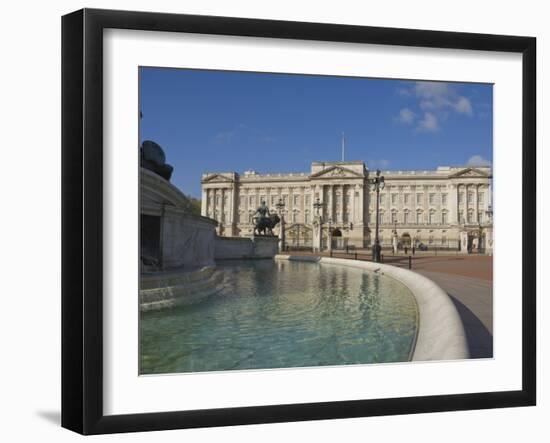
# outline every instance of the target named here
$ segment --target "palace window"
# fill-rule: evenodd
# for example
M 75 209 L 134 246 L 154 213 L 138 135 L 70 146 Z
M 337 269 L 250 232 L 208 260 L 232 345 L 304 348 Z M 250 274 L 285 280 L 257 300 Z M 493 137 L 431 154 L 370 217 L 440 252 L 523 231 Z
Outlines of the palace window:
M 309 224 L 310 223 L 309 216 L 309 212 L 305 212 L 304 217 L 304 222 L 305 224 Z
M 430 193 L 429 196 L 429 203 L 430 205 L 434 205 L 435 203 L 435 195 L 434 193 Z
M 441 243 L 442 245 L 446 245 L 447 243 L 447 238 L 444 234 L 441 239 Z
M 287 206 L 288 202 L 288 195 L 285 194 L 281 196 L 282 199 L 285 206 Z
M 447 205 L 447 194 L 441 194 L 441 204 L 443 205 Z
M 410 194 L 406 193 L 408 194 L 404 194 L 404 204 L 406 205 L 410 204 L 409 203 Z
M 271 195 L 271 206 L 274 208 L 278 201 L 277 198 L 279 196 L 274 195 Z
M 293 211 L 293 220 L 292 218 L 293 223 L 297 223 L 298 221 L 299 214 L 296 210 L 294 213 Z
M 220 196 L 218 195 L 217 194 L 215 198 L 216 206 L 219 206 L 220 202 Z
M 483 223 L 483 213 L 482 211 L 478 211 L 478 221 L 479 223 Z
M 473 211 L 468 211 L 467 216 L 467 222 L 469 223 L 473 223 Z
M 467 199 L 468 204 L 472 204 L 473 202 L 474 193 L 472 192 L 468 192 L 468 201 Z
M 243 196 L 240 196 L 239 199 L 239 205 L 242 206 L 243 206 L 245 201 Z
M 267 205 L 266 197 L 265 195 L 261 195 L 260 198 L 260 203 L 261 203 L 265 202 Z
M 458 214 L 458 222 L 461 223 L 463 222 L 464 218 L 463 211 L 459 211 Z
M 423 194 L 416 194 L 416 203 L 417 205 L 421 205 L 422 204 L 422 200 Z
M 305 205 L 308 206 L 310 205 L 310 196 L 311 195 L 307 194 L 305 196 Z
M 447 212 L 445 211 L 443 211 L 441 215 L 441 220 L 442 224 L 447 224 Z
M 398 194 L 394 193 L 392 193 L 391 196 L 391 203 L 392 205 L 396 205 L 397 204 L 397 200 Z
M 385 203 L 385 194 L 380 194 L 380 205 L 384 205 Z
M 435 222 L 435 212 L 430 210 L 428 218 L 428 223 L 430 224 L 434 224 Z
M 459 204 L 463 204 L 464 200 L 464 194 L 465 193 L 461 192 L 458 194 L 458 198 Z
M 482 192 L 481 191 L 478 195 L 478 200 L 479 204 L 483 204 L 484 202 L 484 193 Z
M 300 205 L 299 204 L 299 195 L 294 195 L 293 198 L 293 202 L 294 206 Z
M 405 211 L 403 216 L 403 220 L 404 224 L 408 224 L 409 222 L 409 212 L 407 211 Z
M 397 211 L 392 211 L 391 216 L 391 222 L 392 224 L 397 222 Z
M 421 224 L 422 222 L 422 212 L 420 211 L 419 210 L 416 214 L 416 222 L 417 224 Z
M 255 196 L 249 196 L 249 206 L 253 207 L 254 205 L 255 207 Z

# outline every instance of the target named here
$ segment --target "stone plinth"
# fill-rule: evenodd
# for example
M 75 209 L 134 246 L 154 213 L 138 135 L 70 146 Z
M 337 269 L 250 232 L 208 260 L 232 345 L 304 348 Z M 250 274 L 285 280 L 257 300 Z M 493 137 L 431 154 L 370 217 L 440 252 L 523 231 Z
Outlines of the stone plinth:
M 165 211 L 162 237 L 163 241 L 163 262 L 164 268 L 170 268 L 188 265 L 193 266 L 208 266 L 214 264 L 214 254 L 216 234 L 215 233 L 215 221 L 204 217 L 185 213 L 171 209 Z
M 147 169 L 142 167 L 140 171 L 140 251 L 142 272 L 186 266 L 190 267 L 209 266 L 214 264 L 214 244 L 216 236 L 215 230 L 217 222 L 209 218 L 193 214 L 190 201 L 180 190 L 164 178 Z
M 215 241 L 214 256 L 215 260 L 230 259 L 248 259 L 273 258 L 278 252 L 278 237 L 274 236 L 256 236 L 254 237 L 216 237 Z

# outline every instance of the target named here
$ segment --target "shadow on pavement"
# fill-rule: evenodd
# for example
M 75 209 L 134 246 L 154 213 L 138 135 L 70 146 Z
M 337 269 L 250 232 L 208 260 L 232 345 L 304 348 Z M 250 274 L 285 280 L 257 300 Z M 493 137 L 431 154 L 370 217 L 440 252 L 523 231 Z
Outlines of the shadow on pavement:
M 61 412 L 57 410 L 53 410 L 47 411 L 42 410 L 40 411 L 36 411 L 36 415 L 47 421 L 51 423 L 59 426 L 61 423 Z
M 470 352 L 470 358 L 493 358 L 493 337 L 491 333 L 483 324 L 472 311 L 451 294 L 448 294 L 455 305 L 463 323 Z

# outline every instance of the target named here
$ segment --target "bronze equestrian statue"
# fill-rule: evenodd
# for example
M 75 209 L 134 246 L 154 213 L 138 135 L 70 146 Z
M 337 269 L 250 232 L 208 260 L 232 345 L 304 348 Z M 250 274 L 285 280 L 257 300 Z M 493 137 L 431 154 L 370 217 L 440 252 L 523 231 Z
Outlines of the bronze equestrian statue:
M 273 236 L 273 229 L 280 221 L 280 217 L 276 214 L 270 214 L 267 206 L 265 202 L 262 202 L 260 208 L 259 206 L 257 210 L 253 217 L 254 227 L 254 235 L 269 235 Z

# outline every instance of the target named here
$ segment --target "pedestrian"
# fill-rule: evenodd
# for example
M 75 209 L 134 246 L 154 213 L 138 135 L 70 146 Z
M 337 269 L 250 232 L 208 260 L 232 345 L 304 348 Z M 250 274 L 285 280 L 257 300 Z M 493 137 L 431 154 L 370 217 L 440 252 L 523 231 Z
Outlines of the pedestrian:
M 413 244 L 412 249 L 412 255 L 415 255 L 415 247 Z
M 406 245 L 404 249 L 405 255 L 407 255 L 408 249 L 408 248 Z

